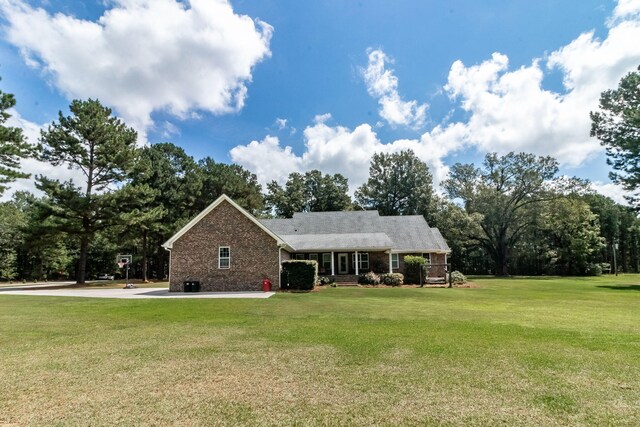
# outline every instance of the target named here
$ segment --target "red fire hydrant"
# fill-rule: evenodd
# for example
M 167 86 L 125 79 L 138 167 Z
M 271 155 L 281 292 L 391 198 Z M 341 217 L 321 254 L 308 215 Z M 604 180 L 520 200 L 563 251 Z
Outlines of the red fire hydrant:
M 270 292 L 271 290 L 272 283 L 268 278 L 264 278 L 262 282 L 262 288 L 263 292 Z

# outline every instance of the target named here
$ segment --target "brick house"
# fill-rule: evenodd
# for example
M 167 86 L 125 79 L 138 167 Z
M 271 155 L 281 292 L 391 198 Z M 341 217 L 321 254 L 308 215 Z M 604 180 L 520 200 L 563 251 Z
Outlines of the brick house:
M 266 278 L 279 288 L 281 262 L 288 259 L 313 260 L 318 262 L 319 276 L 331 276 L 337 281 L 357 281 L 357 274 L 372 271 L 379 273 L 394 272 L 404 273 L 404 255 L 422 255 L 431 262 L 430 277 L 443 277 L 450 249 L 437 228 L 430 228 L 422 216 L 380 216 L 377 211 L 356 211 L 297 213 L 291 219 L 257 219 L 224 194 L 181 229 L 162 246 L 170 252 L 170 291 L 182 291 L 184 281 L 200 281 L 202 291 L 261 291 L 261 281 Z

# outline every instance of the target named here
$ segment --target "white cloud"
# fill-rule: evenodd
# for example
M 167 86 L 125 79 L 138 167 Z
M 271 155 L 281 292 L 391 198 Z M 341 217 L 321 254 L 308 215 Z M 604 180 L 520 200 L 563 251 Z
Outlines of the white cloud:
M 328 122 L 332 117 L 333 116 L 329 113 L 324 113 L 326 114 L 321 114 L 317 115 L 314 117 L 314 121 L 316 124 Z
M 598 40 L 592 31 L 582 34 L 569 44 L 551 53 L 546 61 L 546 67 L 542 67 L 543 59 L 535 59 L 530 65 L 514 70 L 508 70 L 508 56 L 497 53 L 481 64 L 467 67 L 460 61 L 456 61 L 451 68 L 445 89 L 453 99 L 460 100 L 462 108 L 469 113 L 469 120 L 462 124 L 467 128 L 465 144 L 477 147 L 481 150 L 503 153 L 511 151 L 524 151 L 553 156 L 562 164 L 571 167 L 580 165 L 602 150 L 597 140 L 589 136 L 590 124 L 589 112 L 597 109 L 600 93 L 606 89 L 616 87 L 620 78 L 640 64 L 640 44 L 629 41 L 640 40 L 640 20 L 621 20 L 610 28 L 605 40 Z M 564 91 L 560 93 L 543 88 L 545 69 L 549 71 L 558 70 L 563 74 Z
M 278 130 L 282 130 L 286 128 L 287 126 L 287 119 L 277 118 L 276 119 L 274 124 L 277 126 Z
M 401 125 L 415 128 L 419 128 L 424 125 L 426 117 L 427 104 L 418 104 L 416 100 L 408 101 L 403 101 L 398 92 L 398 80 L 393 71 L 386 68 L 386 63 L 392 62 L 388 56 L 381 50 L 369 50 L 368 55 L 368 67 L 362 71 L 366 86 L 368 91 L 371 96 L 377 98 L 380 105 L 379 115 L 393 126 Z
M 176 125 L 168 121 L 164 121 L 161 127 L 161 131 L 162 137 L 168 139 L 176 135 L 181 135 L 181 131 L 180 130 Z
M 444 128 L 437 127 L 432 132 L 424 134 L 421 139 L 399 140 L 386 144 L 380 141 L 370 125 L 364 123 L 352 130 L 342 126 L 329 127 L 324 121 L 328 119 L 328 115 L 316 116 L 315 123 L 304 130 L 305 152 L 301 155 L 296 155 L 290 146 L 281 147 L 278 137 L 268 136 L 261 141 L 253 141 L 249 144 L 237 146 L 230 151 L 231 159 L 256 174 L 263 185 L 273 180 L 283 184 L 290 172 L 305 172 L 315 168 L 330 174 L 341 173 L 349 179 L 350 188 L 352 192 L 368 178 L 370 161 L 374 153 L 392 153 L 407 149 L 411 149 L 424 161 L 428 164 L 434 176 L 434 180 L 437 184 L 447 175 L 448 169 L 442 161 L 442 157 L 449 151 L 457 146 L 461 133 L 466 130 L 457 124 Z
M 82 183 L 84 176 L 81 171 L 70 169 L 63 165 L 56 166 L 30 158 L 21 160 L 21 171 L 31 174 L 30 178 L 16 180 L 8 185 L 9 188 L 0 196 L 0 201 L 10 200 L 13 194 L 18 191 L 27 191 L 40 196 L 44 194 L 36 189 L 34 180 L 37 175 L 43 175 L 51 179 L 57 179 L 61 181 L 73 180 L 78 186 Z M 21 128 L 26 139 L 30 144 L 36 144 L 40 136 L 40 132 L 43 127 L 25 119 L 16 111 L 12 109 L 8 112 L 12 116 L 6 121 L 6 126 Z
M 260 184 L 264 185 L 275 180 L 281 183 L 285 181 L 289 173 L 295 171 L 299 171 L 301 162 L 299 157 L 294 154 L 290 146 L 282 147 L 280 146 L 278 137 L 268 135 L 261 141 L 253 141 L 246 145 L 239 145 L 230 150 L 230 156 L 234 162 L 243 166 L 257 175 Z
M 269 137 L 231 150 L 232 160 L 255 172 L 263 183 L 274 179 L 282 183 L 290 172 L 319 169 L 327 173 L 342 173 L 348 177 L 352 191 L 367 179 L 370 157 L 376 152 L 394 152 L 411 148 L 431 169 L 436 185 L 447 177 L 448 168 L 444 161 L 445 156 L 470 148 L 504 154 L 510 151 L 522 151 L 554 156 L 565 166 L 578 166 L 603 151 L 598 141 L 589 137 L 590 125 L 589 112 L 597 108 L 600 92 L 616 87 L 619 79 L 640 64 L 640 43 L 630 42 L 640 39 L 640 21 L 628 18 L 640 0 L 621 0 L 616 11 L 621 19 L 611 25 L 605 40 L 598 40 L 591 31 L 580 35 L 572 42 L 548 55 L 547 59 L 534 59 L 530 65 L 510 71 L 508 56 L 498 53 L 478 65 L 466 66 L 460 61 L 453 62 L 444 91 L 468 113 L 468 120 L 441 124 L 416 139 L 399 140 L 388 143 L 381 142 L 369 124 L 361 124 L 352 130 L 341 126 L 327 126 L 330 114 L 316 116 L 313 124 L 304 130 L 304 151 L 298 156 L 288 147 L 281 147 L 278 138 Z M 370 95 L 380 98 L 381 115 L 391 123 L 406 124 L 424 120 L 426 109 L 420 111 L 412 100 L 411 114 L 395 116 L 381 99 L 387 97 L 389 104 L 397 101 L 398 78 L 385 65 L 389 60 L 383 51 L 369 51 L 369 65 L 363 73 Z M 555 92 L 544 87 L 545 73 L 557 70 L 563 74 L 564 90 Z M 612 184 L 595 183 L 594 187 L 623 202 L 618 188 Z
M 267 23 L 234 13 L 227 0 L 115 0 L 108 3 L 114 5 L 96 21 L 81 20 L 61 13 L 50 15 L 44 9 L 33 8 L 21 0 L 0 0 L 0 9 L 7 22 L 5 30 L 9 41 L 20 49 L 28 65 L 42 69 L 51 79 L 54 85 L 69 98 L 97 98 L 116 109 L 119 115 L 143 134 L 152 126 L 151 114 L 155 111 L 166 111 L 180 118 L 190 117 L 198 110 L 219 114 L 237 112 L 243 107 L 253 67 L 271 54 L 269 46 L 273 28 Z
M 591 187 L 597 192 L 612 199 L 616 202 L 623 205 L 629 205 L 628 201 L 624 197 L 625 195 L 629 196 L 630 194 L 624 190 L 621 186 L 612 183 L 592 182 Z
M 613 14 L 614 19 L 633 17 L 635 15 L 640 14 L 640 0 L 619 0 Z

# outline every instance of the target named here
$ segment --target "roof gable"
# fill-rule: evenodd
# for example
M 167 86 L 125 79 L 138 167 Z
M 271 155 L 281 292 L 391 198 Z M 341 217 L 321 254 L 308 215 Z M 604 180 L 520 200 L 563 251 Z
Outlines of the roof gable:
M 236 203 L 230 198 L 224 194 L 223 194 L 195 217 L 181 229 L 177 232 L 162 245 L 166 249 L 170 249 L 173 247 L 173 243 L 176 241 L 186 233 L 200 221 L 223 202 L 227 202 L 251 221 L 266 233 L 277 241 L 278 244 L 285 244 L 285 242 L 276 234 L 259 221 L 252 215 Z

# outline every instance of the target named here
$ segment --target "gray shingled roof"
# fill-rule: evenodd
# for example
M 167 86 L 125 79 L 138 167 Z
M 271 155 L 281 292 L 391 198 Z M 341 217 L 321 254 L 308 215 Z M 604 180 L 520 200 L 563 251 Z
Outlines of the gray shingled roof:
M 380 216 L 377 211 L 344 211 L 342 212 L 325 212 L 297 213 L 290 219 L 263 219 L 259 221 L 293 248 L 299 251 L 337 249 L 335 250 L 360 249 L 389 249 L 402 252 L 414 252 L 451 251 L 440 233 L 436 228 L 430 228 L 422 216 Z
M 387 250 L 393 248 L 393 243 L 385 233 L 346 233 L 344 234 L 310 234 L 280 235 L 281 239 L 297 251 L 320 250 L 360 250 L 364 249 L 373 250 Z

